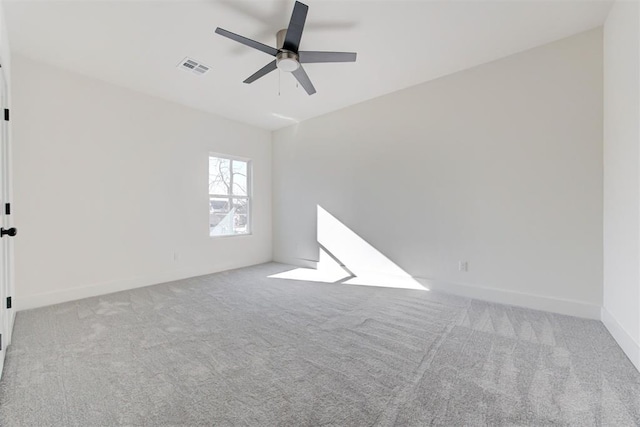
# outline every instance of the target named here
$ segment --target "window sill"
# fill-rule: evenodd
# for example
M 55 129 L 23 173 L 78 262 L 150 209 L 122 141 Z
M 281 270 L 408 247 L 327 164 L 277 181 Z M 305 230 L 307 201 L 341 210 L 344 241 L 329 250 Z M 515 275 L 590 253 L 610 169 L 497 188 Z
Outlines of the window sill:
M 242 233 L 244 234 L 240 234 L 220 235 L 210 235 L 209 238 L 213 239 L 217 239 L 221 238 L 223 239 L 237 237 L 244 237 L 251 236 L 254 234 L 252 233 Z

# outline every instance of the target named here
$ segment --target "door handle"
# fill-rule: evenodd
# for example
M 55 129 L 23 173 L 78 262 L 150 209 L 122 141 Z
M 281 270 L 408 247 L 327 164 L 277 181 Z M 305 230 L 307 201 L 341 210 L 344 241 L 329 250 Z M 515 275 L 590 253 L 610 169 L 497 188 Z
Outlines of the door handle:
M 12 237 L 16 236 L 17 232 L 17 229 L 14 227 L 8 229 L 0 228 L 0 237 L 2 237 L 5 235 Z

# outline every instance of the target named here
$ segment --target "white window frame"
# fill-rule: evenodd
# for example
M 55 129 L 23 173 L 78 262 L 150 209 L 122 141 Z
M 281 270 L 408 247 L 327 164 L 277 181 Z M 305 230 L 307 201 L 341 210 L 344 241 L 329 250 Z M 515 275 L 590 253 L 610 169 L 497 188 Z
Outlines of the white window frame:
M 209 169 L 210 161 L 212 157 L 228 160 L 230 160 L 230 187 L 233 192 L 233 161 L 239 161 L 247 163 L 247 183 L 246 196 L 240 196 L 231 194 L 225 195 L 209 193 L 209 206 L 211 206 L 211 198 L 219 198 L 228 199 L 231 201 L 234 199 L 243 199 L 247 201 L 247 232 L 221 235 L 211 235 L 211 227 L 210 219 L 208 220 L 209 236 L 211 238 L 223 238 L 249 236 L 253 234 L 252 215 L 252 211 L 253 205 L 252 201 L 253 197 L 252 193 L 253 185 L 252 179 L 253 175 L 253 163 L 251 159 L 227 154 L 213 152 L 209 152 L 207 167 Z M 210 169 L 208 171 L 208 176 L 210 176 Z

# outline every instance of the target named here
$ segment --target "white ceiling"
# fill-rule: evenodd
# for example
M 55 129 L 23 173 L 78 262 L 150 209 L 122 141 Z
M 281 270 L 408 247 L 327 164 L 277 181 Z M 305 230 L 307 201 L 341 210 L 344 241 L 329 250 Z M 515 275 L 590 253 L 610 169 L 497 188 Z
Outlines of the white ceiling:
M 244 79 L 273 59 L 268 55 L 241 45 L 213 33 L 217 26 L 273 46 L 276 31 L 287 26 L 294 0 L 226 1 L 14 1 L 5 1 L 10 43 L 14 52 L 116 84 L 267 129 L 276 129 L 366 100 L 596 27 L 603 23 L 611 4 L 607 1 L 407 1 L 307 0 L 309 12 L 300 50 L 357 51 L 357 63 L 304 65 L 318 92 L 309 97 L 290 74 L 277 71 L 249 85 L 241 83 Z M 207 75 L 196 76 L 175 67 L 186 55 L 212 67 Z

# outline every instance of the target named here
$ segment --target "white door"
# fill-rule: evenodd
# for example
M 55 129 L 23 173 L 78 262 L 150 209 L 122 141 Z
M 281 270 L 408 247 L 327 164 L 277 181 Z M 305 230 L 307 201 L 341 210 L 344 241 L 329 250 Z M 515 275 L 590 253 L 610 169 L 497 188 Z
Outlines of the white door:
M 11 175 L 11 155 L 9 139 L 10 110 L 8 108 L 8 88 L 5 71 L 0 60 L 0 120 L 1 124 L 0 139 L 0 270 L 0 377 L 4 361 L 7 347 L 10 342 L 14 316 L 11 298 L 13 294 L 13 237 L 17 232 L 12 223 L 11 200 L 12 191 L 10 179 Z

